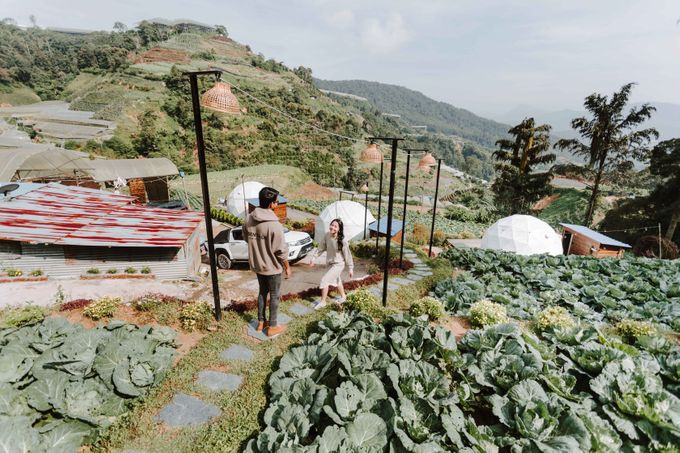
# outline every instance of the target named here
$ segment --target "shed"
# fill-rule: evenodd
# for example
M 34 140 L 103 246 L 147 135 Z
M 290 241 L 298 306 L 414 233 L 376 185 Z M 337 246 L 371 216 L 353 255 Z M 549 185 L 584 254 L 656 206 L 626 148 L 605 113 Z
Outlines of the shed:
M 278 197 L 278 206 L 273 209 L 278 218 L 281 223 L 285 222 L 287 218 L 287 199 L 280 194 Z M 252 198 L 247 200 L 248 202 L 248 213 L 252 212 L 255 208 L 260 207 L 259 198 Z
M 104 272 L 114 269 L 122 275 L 129 266 L 138 271 L 147 266 L 156 278 L 171 279 L 191 277 L 195 275 L 200 264 L 198 227 L 203 215 L 194 211 L 174 211 L 133 205 L 134 197 L 119 195 L 99 190 L 53 183 L 45 184 L 20 184 L 18 189 L 0 197 L 0 268 L 21 269 L 25 274 L 38 269 L 44 272 L 48 278 L 77 278 L 85 274 L 89 268 L 97 268 Z
M 369 224 L 368 228 L 370 233 L 370 237 L 376 237 L 376 235 L 382 237 L 386 237 L 387 233 L 387 217 L 382 217 L 382 218 Z M 397 242 L 401 242 L 403 232 L 404 224 L 401 220 L 392 219 L 392 222 L 390 230 L 391 240 Z
M 564 228 L 562 239 L 563 248 L 565 254 L 592 256 L 600 258 L 607 257 L 615 257 L 619 258 L 623 256 L 624 250 L 631 247 L 630 245 L 619 241 L 584 226 L 562 223 L 559 224 Z

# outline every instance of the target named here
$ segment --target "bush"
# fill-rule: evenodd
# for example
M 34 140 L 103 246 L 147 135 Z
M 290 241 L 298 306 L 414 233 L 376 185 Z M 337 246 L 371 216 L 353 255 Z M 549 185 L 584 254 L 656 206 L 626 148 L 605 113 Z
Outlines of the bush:
M 125 273 L 130 274 L 134 274 L 138 271 L 133 267 L 128 267 L 125 269 Z
M 189 332 L 193 331 L 194 329 L 205 330 L 213 322 L 213 315 L 211 307 L 205 302 L 200 301 L 185 305 L 180 311 L 179 318 L 183 329 Z
M 219 222 L 226 223 L 236 226 L 243 225 L 243 220 L 229 212 L 218 208 L 213 207 L 211 210 L 211 217 Z
M 178 298 L 158 293 L 150 293 L 132 300 L 130 303 L 133 309 L 137 311 L 142 311 L 144 312 L 151 311 L 161 305 L 178 304 L 182 305 L 186 303 Z
M 350 249 L 353 255 L 360 258 L 371 258 L 376 253 L 375 240 L 364 240 L 366 241 L 361 241 L 350 243 Z
M 370 263 L 367 267 L 367 273 L 370 275 L 376 274 L 380 272 L 381 272 L 380 268 L 377 264 L 373 263 Z
M 541 332 L 551 329 L 572 327 L 575 325 L 575 321 L 569 313 L 564 307 L 557 306 L 553 306 L 545 309 L 536 316 L 536 329 Z
M 617 323 L 614 328 L 617 334 L 621 336 L 626 341 L 631 343 L 641 336 L 648 336 L 656 334 L 657 332 L 656 328 L 651 323 L 629 319 L 624 319 Z
M 2 313 L 2 320 L 1 325 L 4 327 L 19 327 L 40 322 L 44 319 L 47 311 L 44 307 L 29 305 L 22 307 L 9 309 Z
M 143 274 L 150 274 L 151 272 L 151 270 L 149 266 L 145 266 L 141 268 L 140 272 Z
M 31 276 L 38 277 L 42 276 L 43 274 L 42 270 L 38 269 L 34 270 L 30 273 Z
M 111 268 L 106 271 L 108 275 L 109 274 L 115 274 L 119 271 L 115 268 Z
M 121 302 L 121 298 L 105 297 L 97 300 L 88 306 L 83 310 L 83 315 L 93 320 L 98 320 L 104 318 L 113 316 Z
M 430 296 L 426 296 L 414 302 L 409 309 L 409 313 L 413 316 L 418 317 L 426 314 L 430 320 L 435 321 L 443 317 L 445 313 L 443 304 L 438 300 Z
M 7 269 L 6 272 L 9 277 L 19 277 L 23 275 L 23 273 L 21 270 L 15 269 Z
M 433 245 L 437 246 L 441 246 L 445 244 L 447 237 L 446 233 L 441 230 L 435 230 L 433 236 Z
M 359 289 L 348 294 L 344 306 L 349 310 L 362 312 L 374 318 L 382 318 L 385 314 L 385 310 L 376 296 L 364 289 Z
M 89 269 L 85 272 L 88 274 L 99 274 L 100 272 L 101 271 L 97 268 L 94 267 Z
M 413 228 L 412 233 L 410 236 L 410 241 L 418 245 L 423 245 L 429 242 L 429 230 L 425 225 L 420 223 L 416 223 Z
M 92 304 L 95 300 L 82 298 L 80 299 L 76 299 L 60 304 L 59 311 L 68 311 L 83 308 L 88 306 Z
M 483 327 L 485 326 L 506 323 L 508 320 L 506 309 L 503 305 L 486 300 L 481 300 L 471 305 L 469 312 L 470 321 L 473 326 L 478 327 Z

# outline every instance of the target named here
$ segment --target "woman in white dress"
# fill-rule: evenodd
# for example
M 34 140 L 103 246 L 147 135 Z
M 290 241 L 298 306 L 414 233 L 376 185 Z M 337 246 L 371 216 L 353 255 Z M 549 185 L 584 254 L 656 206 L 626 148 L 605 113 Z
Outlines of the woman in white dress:
M 336 286 L 340 294 L 340 298 L 336 302 L 343 303 L 346 298 L 341 276 L 346 265 L 348 269 L 350 280 L 353 276 L 353 269 L 354 265 L 348 242 L 344 237 L 344 231 L 343 222 L 339 219 L 335 219 L 330 223 L 329 230 L 320 242 L 314 259 L 325 252 L 326 252 L 326 264 L 328 268 L 326 272 L 323 276 L 319 285 L 321 292 L 321 298 L 314 308 L 319 309 L 325 306 L 329 290 L 329 286 Z M 313 258 L 310 265 L 314 266 L 314 260 Z

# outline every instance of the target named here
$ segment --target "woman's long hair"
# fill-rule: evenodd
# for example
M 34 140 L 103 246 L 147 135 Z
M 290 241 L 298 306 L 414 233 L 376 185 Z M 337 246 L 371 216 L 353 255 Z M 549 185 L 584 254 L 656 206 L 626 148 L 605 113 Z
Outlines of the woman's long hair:
M 338 225 L 338 231 L 336 241 L 337 239 L 337 244 L 338 250 L 342 250 L 343 246 L 344 236 L 344 226 L 342 221 L 340 218 L 336 218 L 331 221 L 331 223 L 336 222 Z

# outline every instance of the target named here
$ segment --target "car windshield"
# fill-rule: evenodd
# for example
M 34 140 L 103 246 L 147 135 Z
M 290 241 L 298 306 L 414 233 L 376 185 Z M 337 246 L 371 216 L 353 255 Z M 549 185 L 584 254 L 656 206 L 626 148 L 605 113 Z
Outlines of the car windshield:
M 219 232 L 215 237 L 214 242 L 219 243 L 223 243 L 228 242 L 229 233 L 229 229 Z

